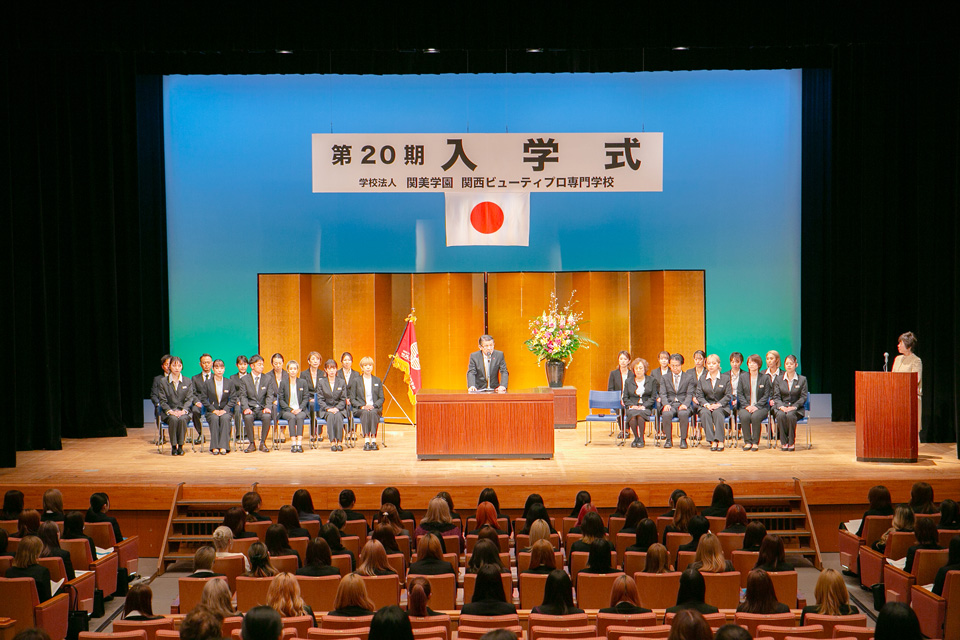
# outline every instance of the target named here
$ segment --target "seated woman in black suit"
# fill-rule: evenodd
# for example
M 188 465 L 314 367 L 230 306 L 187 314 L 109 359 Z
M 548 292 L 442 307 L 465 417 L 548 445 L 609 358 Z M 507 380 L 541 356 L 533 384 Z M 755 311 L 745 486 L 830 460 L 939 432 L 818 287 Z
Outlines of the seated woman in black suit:
M 357 573 L 364 576 L 373 576 L 396 575 L 397 573 L 388 562 L 386 552 L 382 544 L 378 540 L 370 539 L 365 544 L 361 552 L 359 565 L 357 569 Z
M 788 451 L 795 451 L 796 424 L 799 419 L 803 418 L 808 392 L 806 378 L 796 372 L 798 361 L 796 355 L 788 355 L 784 360 L 785 374 L 773 383 L 774 393 L 773 397 L 777 425 L 781 441 L 781 450 Z
M 245 572 L 243 576 L 250 577 L 270 577 L 277 575 L 278 571 L 271 563 L 269 554 L 267 548 L 263 543 L 255 542 L 250 547 L 247 554 L 251 568 Z
M 506 535 L 507 531 L 498 528 L 499 523 L 496 508 L 491 502 L 482 502 L 477 506 L 476 515 L 476 528 L 468 533 L 468 535 L 477 535 L 479 531 L 483 526 L 488 525 L 494 528 L 498 535 Z
M 688 496 L 684 495 L 677 500 L 673 516 L 673 523 L 668 524 L 664 530 L 662 542 L 666 546 L 667 533 L 688 533 L 688 525 L 691 519 L 697 515 L 697 509 L 693 500 Z
M 297 576 L 320 577 L 334 575 L 339 575 L 339 568 L 332 566 L 332 559 L 329 546 L 324 538 L 318 537 L 308 543 L 306 551 L 304 565 L 296 571 Z
M 549 573 L 544 586 L 544 594 L 542 603 L 532 608 L 531 613 L 559 616 L 585 613 L 582 609 L 575 607 L 573 603 L 573 590 L 571 578 L 564 569 L 555 569 Z
M 151 589 L 148 585 L 142 584 L 132 585 L 129 590 L 125 599 L 122 617 L 124 620 L 137 621 L 153 620 L 162 618 L 164 616 L 154 615 L 152 605 L 153 594 Z
M 746 512 L 743 506 L 738 504 L 733 504 L 727 511 L 726 516 L 725 527 L 720 533 L 736 533 L 740 534 L 745 533 L 747 524 L 747 517 Z
M 568 517 L 573 518 L 579 518 L 581 508 L 585 505 L 591 503 L 591 494 L 587 491 L 581 490 L 576 494 L 574 506 Z
M 329 359 L 324 362 L 325 375 L 318 381 L 316 397 L 317 417 L 325 419 L 331 444 L 331 451 L 343 451 L 342 443 L 344 427 L 344 412 L 346 408 L 347 389 L 345 383 L 338 377 L 336 360 Z
M 623 350 L 618 353 L 618 367 L 612 370 L 609 375 L 607 391 L 623 391 L 625 382 L 630 372 L 631 357 L 628 351 Z
M 756 614 L 773 614 L 786 613 L 790 611 L 789 606 L 777 601 L 773 583 L 766 571 L 755 568 L 749 572 L 745 594 L 745 600 L 737 606 L 736 612 Z
M 938 543 L 938 533 L 936 525 L 931 518 L 918 518 L 915 527 L 915 536 L 917 541 L 917 545 L 912 545 L 907 551 L 904 571 L 911 573 L 913 567 L 913 563 L 917 550 L 942 550 L 943 548 Z
M 319 522 L 321 520 L 319 515 L 315 513 L 314 507 L 311 494 L 307 489 L 297 489 L 293 495 L 291 504 L 297 511 L 298 518 L 300 522 L 313 521 Z
M 334 603 L 334 609 L 327 614 L 333 616 L 354 617 L 374 615 L 375 604 L 369 598 L 365 585 L 361 576 L 355 573 L 350 573 L 340 581 Z
M 465 603 L 461 610 L 461 615 L 470 615 L 493 616 L 516 614 L 516 607 L 507 601 L 500 572 L 496 565 L 489 564 L 481 567 L 477 574 L 473 595 L 470 603 Z
M 411 563 L 407 574 L 428 575 L 456 574 L 456 571 L 451 563 L 443 559 L 443 553 L 439 537 L 428 532 L 420 538 L 417 544 L 417 561 Z
M 599 609 L 599 613 L 615 614 L 620 615 L 633 615 L 638 614 L 649 613 L 652 611 L 641 606 L 639 594 L 633 577 L 625 575 L 616 578 L 611 589 L 610 607 Z
M 64 521 L 64 528 L 61 537 L 62 540 L 77 540 L 82 539 L 87 541 L 89 546 L 92 560 L 97 560 L 96 546 L 93 539 L 83 533 L 84 525 L 84 517 L 81 512 L 73 511 L 66 514 Z
M 626 512 L 624 524 L 618 533 L 622 533 L 635 534 L 639 523 L 643 520 L 648 518 L 648 514 L 645 506 L 638 499 L 630 504 Z
M 724 557 L 721 545 L 717 536 L 708 532 L 700 538 L 696 553 L 695 560 L 689 566 L 699 571 L 707 573 L 721 573 L 730 572 L 735 570 L 732 562 Z
M 407 613 L 412 618 L 420 618 L 445 615 L 431 610 L 428 605 L 432 590 L 429 580 L 421 576 L 417 576 L 410 579 L 407 584 Z
M 960 571 L 960 534 L 950 539 L 947 564 L 939 569 L 934 580 L 932 592 L 938 596 L 942 596 L 946 576 L 949 571 Z
M 42 521 L 47 521 L 62 522 L 64 517 L 62 494 L 59 489 L 52 488 L 44 492 L 42 500 L 43 510 L 41 517 Z
M 692 538 L 690 542 L 682 544 L 678 547 L 678 551 L 691 551 L 695 552 L 698 550 L 700 541 L 703 535 L 709 532 L 709 521 L 703 515 L 697 515 L 690 519 L 687 529 Z
M 225 526 L 231 530 L 234 539 L 253 538 L 257 537 L 257 533 L 245 531 L 246 513 L 239 505 L 228 509 L 225 513 L 221 526 Z
M 278 409 L 281 418 L 287 421 L 292 439 L 290 451 L 294 453 L 303 453 L 302 440 L 304 426 L 309 418 L 311 398 L 308 381 L 299 377 L 299 365 L 297 361 L 291 359 L 286 366 L 288 375 L 281 380 L 278 392 Z
M 630 447 L 639 448 L 644 447 L 644 426 L 654 413 L 656 401 L 659 391 L 658 385 L 654 378 L 646 375 L 650 365 L 642 358 L 635 358 L 630 365 L 631 369 L 624 383 L 622 391 L 622 403 L 625 410 L 625 416 L 626 426 L 634 433 L 634 439 Z
M 626 547 L 625 552 L 637 552 L 646 553 L 651 545 L 657 543 L 658 534 L 656 524 L 653 520 L 647 518 L 639 522 L 636 531 L 636 538 L 634 544 Z
M 493 565 L 502 573 L 510 573 L 510 568 L 504 566 L 499 555 L 499 547 L 489 540 L 479 540 L 474 547 L 472 554 L 467 564 L 465 572 L 469 574 L 473 574 L 478 573 L 481 568 L 487 565 Z
M 521 573 L 538 574 L 548 574 L 555 569 L 560 568 L 556 564 L 555 552 L 551 544 L 546 540 L 538 540 L 531 548 L 530 565 Z
M 44 545 L 37 536 L 26 536 L 20 540 L 12 563 L 5 573 L 5 578 L 32 578 L 36 583 L 37 592 L 40 604 L 51 598 L 51 580 L 49 570 L 38 563 L 38 559 Z
M 3 506 L 0 510 L 0 520 L 17 520 L 23 510 L 24 504 L 24 495 L 22 491 L 15 489 L 11 489 L 4 494 Z
M 371 539 L 380 542 L 384 549 L 387 555 L 393 555 L 402 553 L 397 542 L 396 535 L 392 526 L 386 522 L 382 522 L 376 525 L 372 534 Z
M 297 538 L 310 537 L 309 531 L 302 527 L 300 521 L 297 509 L 291 505 L 285 505 L 280 508 L 278 516 L 277 523 L 285 528 L 289 538 Z
M 800 623 L 802 627 L 805 623 L 805 614 L 810 613 L 835 616 L 855 615 L 859 613 L 859 609 L 853 605 L 849 604 L 849 595 L 845 583 L 841 574 L 833 569 L 827 569 L 821 572 L 815 587 L 816 604 L 809 605 L 803 608 Z
M 701 511 L 701 515 L 708 517 L 725 517 L 729 508 L 734 504 L 734 495 L 732 487 L 724 482 L 722 482 L 715 486 L 710 505 Z
M 60 533 L 59 528 L 55 522 L 48 521 L 41 524 L 38 536 L 43 543 L 43 548 L 39 557 L 58 557 L 62 559 L 64 566 L 67 581 L 75 579 L 75 573 L 70 554 L 61 548 L 59 543 L 60 537 Z
M 766 534 L 765 525 L 759 521 L 752 521 L 746 525 L 742 551 L 754 551 L 759 552 L 762 541 Z
M 603 574 L 620 572 L 618 568 L 611 566 L 611 551 L 614 549 L 610 542 L 604 539 L 598 539 L 591 543 L 586 567 L 580 571 L 584 573 L 593 574 Z
M 689 567 L 681 574 L 680 579 L 676 605 L 665 610 L 666 613 L 676 613 L 688 609 L 694 609 L 702 614 L 717 613 L 719 609 L 705 602 L 705 581 L 700 572 L 694 568 Z
M 859 528 L 856 534 L 859 537 L 863 535 L 865 521 L 868 516 L 890 516 L 894 515 L 894 510 L 889 490 L 884 485 L 876 485 L 869 490 L 868 497 L 869 507 L 863 514 Z M 841 522 L 840 528 L 845 528 Z
M 215 359 L 212 366 L 213 374 L 206 382 L 201 384 L 202 396 L 198 399 L 203 404 L 211 433 L 210 450 L 213 455 L 225 455 L 229 453 L 231 429 L 234 410 L 239 401 L 236 382 L 232 379 L 224 377 L 225 367 L 224 361 L 220 359 Z
M 316 628 L 317 624 L 312 608 L 304 602 L 297 579 L 289 573 L 279 573 L 271 582 L 267 592 L 266 604 L 276 610 L 284 618 L 310 616 L 312 626 Z
M 758 354 L 753 354 L 747 358 L 748 371 L 739 376 L 737 395 L 737 403 L 742 434 L 744 440 L 743 451 L 759 451 L 759 444 L 762 427 L 762 422 L 768 415 L 770 402 L 773 396 L 773 381 L 767 373 L 761 370 L 763 361 Z
M 31 509 L 29 510 L 23 510 L 18 518 L 18 531 L 15 537 L 22 538 L 28 536 L 37 536 L 41 522 L 40 514 L 38 510 Z
M 171 446 L 171 456 L 184 456 L 183 447 L 185 439 L 187 425 L 191 419 L 191 411 L 198 399 L 194 397 L 193 383 L 182 376 L 183 364 L 181 358 L 175 356 L 170 359 L 170 374 L 160 385 L 159 404 L 162 420 L 168 427 Z
M 938 530 L 948 530 L 953 531 L 960 530 L 960 508 L 955 500 L 949 499 L 944 499 L 940 505 L 940 518 L 938 526 Z
M 777 534 L 767 534 L 762 540 L 757 561 L 754 568 L 761 569 L 767 572 L 776 572 L 793 571 L 795 567 L 785 561 L 785 548 L 782 540 Z
M 351 402 L 354 417 L 359 418 L 361 422 L 361 429 L 364 439 L 364 450 L 379 450 L 376 440 L 378 428 L 384 402 L 382 383 L 381 379 L 373 375 L 374 361 L 371 357 L 365 356 L 360 361 L 361 374 L 353 386 L 353 395 Z
M 302 566 L 302 560 L 297 552 L 290 547 L 287 530 L 282 524 L 271 524 L 266 531 L 264 540 L 270 557 L 291 556 L 296 556 L 298 568 Z
M 440 543 L 445 552 L 460 552 L 465 547 L 463 535 L 459 524 L 454 522 L 447 503 L 442 497 L 435 497 L 429 501 L 426 514 L 415 531 L 415 535 L 419 537 L 428 532 L 433 534 L 440 538 Z M 446 549 L 446 545 L 442 539 L 443 536 L 458 536 L 460 549 Z
M 329 522 L 321 526 L 319 533 L 319 537 L 325 539 L 328 544 L 332 556 L 338 556 L 345 555 L 350 557 L 351 563 L 351 571 L 356 570 L 356 557 L 352 551 L 344 547 L 341 541 L 341 536 L 340 531 L 336 525 Z
M 582 539 L 573 542 L 570 548 L 570 556 L 567 563 L 572 563 L 572 556 L 574 552 L 589 552 L 594 541 L 605 539 L 605 529 L 600 515 L 594 511 L 585 514 L 581 527 Z

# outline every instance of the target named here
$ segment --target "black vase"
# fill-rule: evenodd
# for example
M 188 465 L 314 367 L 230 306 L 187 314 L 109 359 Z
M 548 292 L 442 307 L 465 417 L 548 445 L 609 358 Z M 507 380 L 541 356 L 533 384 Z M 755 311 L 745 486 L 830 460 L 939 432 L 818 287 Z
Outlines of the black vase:
M 565 367 L 565 363 L 560 360 L 546 360 L 546 373 L 549 387 L 554 388 L 559 388 L 563 386 Z

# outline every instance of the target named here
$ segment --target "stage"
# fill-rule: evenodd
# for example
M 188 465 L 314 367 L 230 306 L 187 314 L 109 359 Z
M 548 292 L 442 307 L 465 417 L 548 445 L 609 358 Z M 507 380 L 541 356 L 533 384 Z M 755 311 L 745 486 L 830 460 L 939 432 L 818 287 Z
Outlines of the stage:
M 428 500 L 443 488 L 451 492 L 457 509 L 465 518 L 473 510 L 480 488 L 496 487 L 504 510 L 520 510 L 528 493 L 540 493 L 553 514 L 567 515 L 579 489 L 589 489 L 596 505 L 611 512 L 620 489 L 631 485 L 652 512 L 664 511 L 670 491 L 682 486 L 700 506 L 708 504 L 713 488 L 721 477 L 733 486 L 736 495 L 794 494 L 800 481 L 825 553 L 835 548 L 837 523 L 861 515 L 870 485 L 884 484 L 891 489 L 895 501 L 906 501 L 911 484 L 921 479 L 934 485 L 937 499 L 959 497 L 960 465 L 953 443 L 921 444 L 918 464 L 861 463 L 855 460 L 855 424 L 810 420 L 813 449 L 805 449 L 805 428 L 798 429 L 798 450 L 791 453 L 763 447 L 758 453 L 732 449 L 713 454 L 707 447 L 662 450 L 648 438 L 646 448 L 617 447 L 606 426 L 594 427 L 590 445 L 585 445 L 585 422 L 576 429 L 555 430 L 555 458 L 548 460 L 416 460 L 416 431 L 411 425 L 386 425 L 386 447 L 367 453 L 360 447 L 335 453 L 328 446 L 298 454 L 289 453 L 289 439 L 279 452 L 245 454 L 236 452 L 223 456 L 188 451 L 184 457 L 157 454 L 154 425 L 129 430 L 126 438 L 64 439 L 63 450 L 18 452 L 18 468 L 0 470 L 0 487 L 24 490 L 28 506 L 39 506 L 41 493 L 52 486 L 62 489 L 67 510 L 85 508 L 90 492 L 103 489 L 110 495 L 112 512 L 142 535 L 141 554 L 150 555 L 151 546 L 160 544 L 176 486 L 184 482 L 183 497 L 237 500 L 257 482 L 268 512 L 288 503 L 296 487 L 310 488 L 317 511 L 324 515 L 336 506 L 339 489 L 352 488 L 356 493 L 358 511 L 377 509 L 382 488 L 393 485 L 401 489 L 404 507 L 422 513 Z M 523 433 L 504 433 L 504 437 L 523 438 Z

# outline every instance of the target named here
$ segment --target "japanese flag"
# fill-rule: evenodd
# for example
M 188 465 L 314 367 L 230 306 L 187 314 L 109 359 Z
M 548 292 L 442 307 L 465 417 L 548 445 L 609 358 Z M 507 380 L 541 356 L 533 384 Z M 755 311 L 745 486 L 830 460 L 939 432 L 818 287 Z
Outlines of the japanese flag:
M 445 194 L 446 246 L 492 245 L 529 246 L 529 222 L 530 200 L 529 193 L 497 192 L 479 192 L 459 194 Z

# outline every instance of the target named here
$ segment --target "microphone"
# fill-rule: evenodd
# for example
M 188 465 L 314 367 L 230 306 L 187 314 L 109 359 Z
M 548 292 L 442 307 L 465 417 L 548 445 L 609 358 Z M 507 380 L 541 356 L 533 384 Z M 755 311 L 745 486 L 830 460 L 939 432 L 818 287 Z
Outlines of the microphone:
M 889 354 L 888 352 L 884 352 L 884 361 L 883 372 L 887 372 L 888 368 L 887 364 L 888 362 Z

